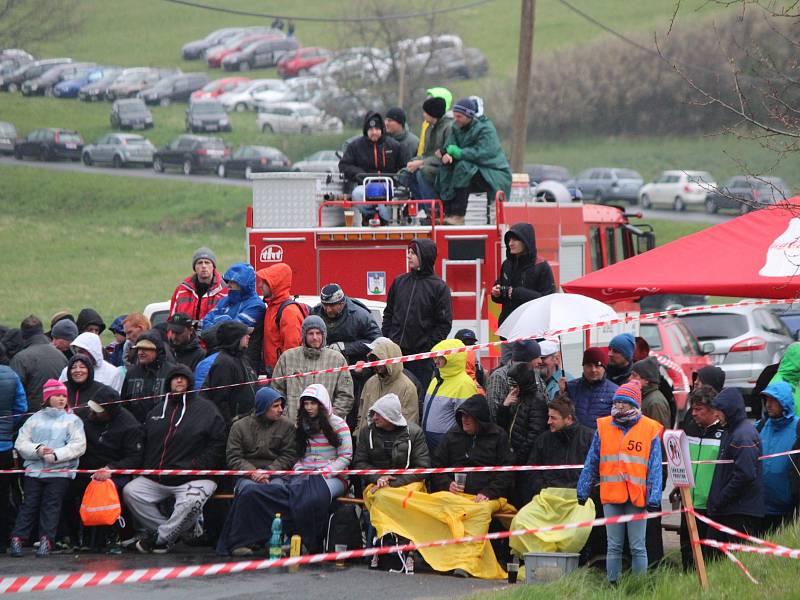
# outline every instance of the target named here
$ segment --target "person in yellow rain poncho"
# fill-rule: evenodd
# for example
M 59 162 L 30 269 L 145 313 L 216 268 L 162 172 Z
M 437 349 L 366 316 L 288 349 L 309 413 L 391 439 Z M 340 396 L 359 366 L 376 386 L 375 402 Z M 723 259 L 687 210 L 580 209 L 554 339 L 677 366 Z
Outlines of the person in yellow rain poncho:
M 513 511 L 514 507 L 508 504 L 506 499 L 513 490 L 513 478 L 511 472 L 493 472 L 489 473 L 468 473 L 463 485 L 456 484 L 454 473 L 433 475 L 429 482 L 431 493 L 426 493 L 420 482 L 398 488 L 384 487 L 376 491 L 371 487 L 366 490 L 364 496 L 365 503 L 378 536 L 394 533 L 418 543 L 488 533 L 493 513 Z M 483 396 L 474 395 L 462 403 L 456 414 L 457 425 L 446 434 L 434 453 L 433 466 L 466 466 L 512 465 L 513 460 L 506 436 L 501 428 L 490 422 L 488 406 Z M 448 572 L 458 569 L 478 578 L 497 579 L 506 577 L 505 571 L 499 566 L 491 541 L 450 545 L 418 550 L 426 562 L 436 571 Z

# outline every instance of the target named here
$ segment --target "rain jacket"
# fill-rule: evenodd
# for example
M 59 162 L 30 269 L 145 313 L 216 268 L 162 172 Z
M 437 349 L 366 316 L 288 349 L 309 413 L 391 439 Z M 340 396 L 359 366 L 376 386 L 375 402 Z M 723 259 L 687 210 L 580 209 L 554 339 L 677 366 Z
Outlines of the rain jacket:
M 720 444 L 724 430 L 718 421 L 706 428 L 699 427 L 689 411 L 685 418 L 683 426 L 688 442 L 691 461 L 703 461 L 718 460 Z M 706 510 L 707 501 L 714 474 L 716 464 L 697 464 L 693 462 L 692 467 L 695 486 L 691 490 L 693 504 L 695 508 Z
M 224 283 L 215 268 L 210 285 L 202 297 L 198 297 L 197 287 L 198 283 L 197 276 L 193 275 L 188 277 L 176 287 L 171 298 L 169 315 L 171 316 L 178 312 L 186 314 L 192 319 L 202 321 L 207 314 L 216 307 L 219 302 L 228 294 L 229 289 Z
M 381 330 L 369 309 L 360 302 L 351 298 L 347 297 L 342 311 L 335 319 L 327 316 L 321 303 L 309 312 L 318 316 L 325 322 L 327 329 L 327 344 L 333 344 L 341 342 L 345 345 L 342 352 L 349 364 L 353 364 L 359 360 L 364 360 L 369 350 L 367 343 L 371 342 L 381 336 Z
M 93 370 L 93 377 L 95 381 L 107 385 L 112 388 L 118 393 L 122 390 L 125 374 L 121 369 L 104 360 L 101 339 L 95 334 L 86 332 L 79 335 L 71 344 L 72 349 L 79 348 L 84 349 L 90 353 L 94 361 Z M 59 377 L 60 381 L 65 382 L 68 380 L 67 375 L 67 367 L 64 367 Z
M 15 426 L 22 418 L 22 414 L 28 411 L 28 405 L 26 393 L 19 376 L 7 365 L 0 365 L 0 452 L 10 450 L 13 446 L 12 440 Z M 11 415 L 19 415 L 12 418 Z
M 426 90 L 428 97 L 435 97 L 442 98 L 445 102 L 445 108 L 446 112 L 444 117 L 448 117 L 452 120 L 452 114 L 451 110 L 452 104 L 452 94 L 447 88 L 441 87 L 434 87 Z M 421 127 L 419 138 L 419 143 L 416 154 L 423 157 L 427 141 L 428 131 L 430 125 L 427 121 L 423 120 Z
M 431 464 L 430 457 L 424 434 L 418 426 L 410 423 L 404 427 L 397 427 L 392 431 L 386 431 L 371 424 L 360 431 L 353 462 L 353 469 L 429 468 Z M 398 487 L 426 479 L 424 475 L 396 475 L 389 483 L 389 487 Z M 376 483 L 381 475 L 364 475 L 360 477 L 365 486 Z
M 427 124 L 424 136 L 424 147 L 420 155 L 423 161 L 422 171 L 425 178 L 433 187 L 439 169 L 442 165 L 440 157 L 435 154 L 438 149 L 444 155 L 446 147 L 445 143 L 448 137 L 454 121 L 453 120 L 452 114 L 446 114 L 433 125 Z
M 49 339 L 43 334 L 36 334 L 22 342 L 22 347 L 11 359 L 9 365 L 19 377 L 25 390 L 30 411 L 36 411 L 41 407 L 43 386 L 48 379 L 57 378 L 59 374 L 67 363 L 67 357 L 51 344 Z
M 89 411 L 85 409 L 82 419 L 88 448 L 80 461 L 80 469 L 96 469 L 107 467 L 114 469 L 131 469 L 140 467 L 142 444 L 142 426 L 129 411 L 118 403 L 105 404 L 104 409 L 111 417 L 110 421 L 96 421 L 89 418 Z M 94 400 L 99 403 L 111 402 L 119 397 L 110 388 L 105 387 Z
M 508 370 L 508 378 L 513 379 L 519 384 L 518 402 L 512 406 L 505 406 L 502 401 L 497 408 L 497 422 L 507 433 L 510 445 L 515 456 L 515 464 L 524 464 L 527 460 L 530 453 L 538 436 L 548 430 L 548 407 L 544 387 L 534 368 L 529 363 L 516 363 Z
M 794 413 L 800 416 L 800 342 L 796 342 L 788 346 L 779 364 L 777 373 L 769 383 L 787 382 L 791 387 L 794 401 Z
M 362 129 L 363 135 L 349 143 L 339 163 L 339 170 L 349 184 L 361 183 L 361 174 L 389 173 L 395 173 L 407 165 L 408 159 L 400 143 L 386 134 L 383 119 L 379 113 L 371 111 L 366 114 Z M 368 122 L 377 118 L 382 134 L 377 142 L 372 142 L 367 136 Z
M 236 263 L 227 270 L 223 277 L 224 281 L 237 283 L 241 289 L 237 290 L 229 289 L 227 296 L 220 300 L 216 307 L 207 314 L 203 320 L 203 329 L 206 329 L 223 320 L 237 319 L 251 329 L 263 318 L 266 308 L 263 301 L 256 292 L 256 274 L 252 267 L 245 263 Z
M 402 363 L 385 365 L 386 375 L 380 375 L 377 371 L 365 382 L 361 395 L 356 433 L 368 426 L 368 414 L 373 404 L 380 398 L 389 393 L 395 393 L 400 400 L 402 414 L 409 423 L 419 425 L 419 397 L 416 386 L 406 375 Z M 399 347 L 393 341 L 387 340 L 379 343 L 371 353 L 381 360 L 398 357 L 402 355 Z
M 444 147 L 455 145 L 461 149 L 461 157 L 448 165 L 443 165 L 437 172 L 436 187 L 442 200 L 448 202 L 454 198 L 456 188 L 468 188 L 472 179 L 479 172 L 493 191 L 488 200 L 493 203 L 496 191 L 502 191 L 509 199 L 511 187 L 511 174 L 510 167 L 493 123 L 485 116 L 472 118 L 470 124 L 463 128 L 453 124 Z
M 642 387 L 642 399 L 641 406 L 642 414 L 660 423 L 664 429 L 668 429 L 672 428 L 672 423 L 669 403 L 660 390 L 658 384 L 649 383 Z
M 404 355 L 429 351 L 434 345 L 447 338 L 452 327 L 452 306 L 450 289 L 444 281 L 434 273 L 437 250 L 435 243 L 431 240 L 424 238 L 412 240 L 420 261 L 420 268 L 399 276 L 391 283 L 383 316 L 382 333 L 399 345 Z
M 281 314 L 280 326 L 276 325 L 277 314 L 282 303 L 291 298 L 292 276 L 292 271 L 290 266 L 284 263 L 279 263 L 257 271 L 257 278 L 266 282 L 270 286 L 271 296 L 267 299 L 268 303 L 264 317 L 263 342 L 263 362 L 270 369 L 274 368 L 280 355 L 287 350 L 300 346 L 302 341 L 301 329 L 304 316 L 300 308 L 295 304 L 288 304 Z
M 611 415 L 612 399 L 618 386 L 605 377 L 596 382 L 590 382 L 583 377 L 581 377 L 567 382 L 567 393 L 574 405 L 578 422 L 592 429 L 597 429 L 596 419 Z
M 531 300 L 554 293 L 556 289 L 553 274 L 549 263 L 538 255 L 536 244 L 535 231 L 532 224 L 522 222 L 512 225 L 504 237 L 507 258 L 502 262 L 500 274 L 494 285 L 507 286 L 512 288 L 512 294 L 511 298 L 504 296 L 498 298 L 491 296 L 492 301 L 502 305 L 501 313 L 498 318 L 498 324 L 502 324 L 514 309 Z M 517 255 L 512 255 L 509 246 L 509 238 L 512 233 L 524 243 L 527 252 Z
M 798 418 L 794 413 L 794 400 L 790 385 L 785 382 L 771 383 L 762 393 L 777 399 L 783 409 L 782 415 L 777 418 L 767 417 L 764 411 L 765 417 L 756 427 L 760 433 L 763 454 L 767 455 L 791 450 L 797 437 Z M 765 515 L 786 515 L 791 513 L 795 505 L 790 485 L 793 468 L 789 455 L 762 461 L 765 507 Z
M 25 476 L 39 478 L 61 477 L 75 479 L 76 473 L 51 473 L 47 471 L 62 469 L 76 469 L 79 463 L 79 459 L 86 449 L 86 440 L 82 423 L 79 417 L 64 410 L 46 406 L 29 418 L 19 431 L 15 447 L 20 456 L 24 461 L 24 468 L 32 471 Z M 53 448 L 57 461 L 53 464 L 47 463 L 35 452 L 40 445 Z
M 712 518 L 716 515 L 743 515 L 761 518 L 764 513 L 764 493 L 761 454 L 761 440 L 754 426 L 747 417 L 743 398 L 736 388 L 724 388 L 712 401 L 712 406 L 723 412 L 726 418 L 725 430 L 721 439 L 719 459 L 734 461 L 716 465 L 707 503 L 707 514 Z
M 252 412 L 234 421 L 227 441 L 226 456 L 228 468 L 235 470 L 253 470 L 257 469 L 280 470 L 291 470 L 297 459 L 294 424 L 283 416 L 276 421 L 270 421 L 262 416 L 257 416 Z
M 167 360 L 164 344 L 159 334 L 153 329 L 140 334 L 139 340 L 148 340 L 153 342 L 157 348 L 156 360 L 147 365 L 135 364 L 128 368 L 126 372 L 121 394 L 123 400 L 136 399 L 127 404 L 127 409 L 143 424 L 148 413 L 160 400 L 159 396 L 165 389 L 166 376 L 174 365 Z
M 477 388 L 474 382 L 465 371 L 466 361 L 466 356 L 463 351 L 445 356 L 446 364 L 435 372 L 424 398 L 422 421 L 421 425 L 426 434 L 444 434 L 451 430 L 456 424 L 456 412 L 464 401 L 477 393 Z M 432 351 L 462 347 L 463 343 L 456 339 L 447 339 L 434 346 Z M 486 411 L 486 422 L 491 422 L 487 404 Z M 431 441 L 429 436 L 429 446 Z

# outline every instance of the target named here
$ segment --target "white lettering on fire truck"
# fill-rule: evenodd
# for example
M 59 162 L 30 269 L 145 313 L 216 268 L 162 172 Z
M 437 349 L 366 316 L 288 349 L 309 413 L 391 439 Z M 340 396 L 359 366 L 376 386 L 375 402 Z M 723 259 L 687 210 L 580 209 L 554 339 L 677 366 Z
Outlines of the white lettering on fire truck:
M 258 259 L 262 262 L 282 262 L 284 253 L 283 248 L 279 245 L 272 244 L 267 246 L 263 248 Z

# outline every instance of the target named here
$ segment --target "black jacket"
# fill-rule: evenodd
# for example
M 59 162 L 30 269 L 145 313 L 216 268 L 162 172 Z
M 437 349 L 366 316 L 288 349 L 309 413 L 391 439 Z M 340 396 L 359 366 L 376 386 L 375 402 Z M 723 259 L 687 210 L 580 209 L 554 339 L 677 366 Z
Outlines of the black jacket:
M 168 361 L 164 344 L 160 335 L 152 330 L 140 334 L 139 340 L 150 340 L 157 346 L 157 353 L 155 361 L 147 365 L 142 365 L 138 363 L 131 365 L 127 370 L 123 384 L 121 395 L 122 400 L 154 396 L 158 396 L 163 393 L 167 374 L 175 365 Z M 127 404 L 129 411 L 136 417 L 139 422 L 144 422 L 149 411 L 159 402 L 160 398 L 156 397 L 142 400 L 135 400 Z
M 405 427 L 398 427 L 390 432 L 371 425 L 362 428 L 359 434 L 353 461 L 353 469 L 424 468 L 430 468 L 431 461 L 424 433 L 420 427 L 414 424 L 409 424 Z M 390 483 L 390 487 L 398 487 L 426 479 L 424 475 L 397 475 Z M 361 475 L 364 486 L 378 482 L 379 475 Z
M 747 418 L 743 398 L 736 388 L 725 388 L 712 400 L 712 406 L 722 411 L 726 418 L 725 430 L 720 441 L 719 460 L 730 460 L 734 462 L 716 464 L 707 502 L 707 511 L 710 518 L 716 515 L 744 515 L 758 517 L 764 517 L 764 494 L 762 478 L 762 465 L 759 459 L 762 449 L 760 437 L 752 422 Z
M 444 281 L 433 272 L 437 253 L 436 244 L 431 240 L 423 238 L 410 242 L 415 245 L 420 261 L 419 269 L 398 276 L 391 284 L 383 317 L 382 331 L 384 336 L 389 338 L 399 345 L 404 355 L 428 351 L 439 342 L 447 338 L 452 326 L 452 306 L 450 289 Z
M 193 371 L 201 360 L 206 357 L 206 352 L 200 345 L 196 335 L 194 335 L 187 344 L 182 346 L 172 346 L 172 350 L 174 354 L 177 363 L 182 364 L 186 366 Z
M 513 288 L 511 297 L 503 296 L 497 298 L 491 297 L 494 302 L 503 305 L 498 320 L 501 325 L 511 312 L 525 302 L 556 292 L 553 274 L 549 263 L 540 257 L 538 257 L 534 229 L 532 225 L 523 222 L 514 224 L 505 235 L 504 239 L 507 251 L 507 258 L 502 262 L 500 275 L 494 284 Z M 514 256 L 510 253 L 509 244 L 509 234 L 513 234 L 522 240 L 529 252 Z
M 116 391 L 109 386 L 94 380 L 94 368 L 91 359 L 84 355 L 79 354 L 72 357 L 69 361 L 67 367 L 67 381 L 64 382 L 68 393 L 68 406 L 82 419 L 87 410 L 78 407 L 85 407 L 91 399 L 99 403 L 112 401 L 120 399 Z M 71 369 L 75 362 L 80 362 L 86 366 L 88 370 L 88 379 L 81 384 L 77 384 L 73 379 L 71 373 Z M 99 400 L 100 395 L 103 399 Z
M 218 348 L 219 352 L 210 369 L 203 385 L 204 389 L 250 382 L 242 385 L 236 385 L 219 389 L 207 389 L 203 392 L 203 396 L 215 405 L 229 428 L 234 417 L 248 413 L 253 409 L 257 384 L 255 383 L 257 376 L 245 354 L 239 347 L 242 331 L 247 332 L 243 324 L 241 328 L 222 328 L 217 332 Z
M 457 425 L 447 433 L 434 451 L 433 467 L 492 466 L 509 465 L 513 464 L 513 456 L 508 443 L 507 435 L 498 425 L 491 423 L 487 402 L 483 396 L 475 395 L 464 401 L 458 409 L 456 416 Z M 490 499 L 509 498 L 513 490 L 514 479 L 512 472 L 488 472 L 484 473 L 468 473 L 465 492 L 469 494 L 483 494 Z M 430 486 L 432 492 L 447 490 L 454 477 L 452 473 L 431 475 Z M 476 436 L 467 435 L 461 427 L 461 416 L 464 412 L 469 414 L 479 422 L 480 428 Z
M 193 391 L 178 395 L 169 394 L 150 411 L 144 425 L 142 460 L 142 467 L 149 469 L 213 469 L 222 468 L 224 463 L 227 433 L 225 422 L 214 404 Z M 167 485 L 178 485 L 197 478 L 196 476 L 154 476 L 150 477 Z M 168 380 L 178 373 L 189 377 L 189 390 L 193 388 L 193 376 L 184 365 L 178 365 L 170 372 Z
M 365 360 L 369 349 L 366 344 L 381 336 L 381 330 L 368 308 L 360 302 L 348 297 L 345 301 L 345 305 L 342 311 L 336 318 L 332 319 L 327 316 L 321 303 L 314 307 L 310 312 L 321 317 L 325 323 L 327 328 L 326 343 L 330 345 L 343 341 L 344 347 L 342 353 L 350 365 L 360 360 Z
M 84 410 L 82 416 L 87 444 L 86 452 L 80 459 L 80 469 L 97 469 L 107 466 L 114 469 L 140 468 L 142 456 L 142 426 L 130 412 L 119 404 L 106 404 L 104 408 L 111 418 L 110 422 L 96 421 L 89 418 L 89 410 Z M 99 403 L 111 402 L 119 397 L 112 388 L 103 385 L 104 389 L 93 399 Z
M 405 166 L 409 159 L 405 155 L 401 144 L 386 134 L 383 120 L 380 114 L 376 112 L 367 112 L 362 130 L 363 136 L 349 143 L 339 163 L 339 170 L 351 185 L 362 182 L 361 174 L 395 173 Z M 373 142 L 367 137 L 368 123 L 372 120 L 376 120 L 383 134 L 377 142 Z
M 587 454 L 592 442 L 594 431 L 576 421 L 573 425 L 567 426 L 556 432 L 547 431 L 538 436 L 527 460 L 527 464 L 534 465 L 569 465 L 584 464 Z M 565 488 L 575 488 L 582 469 L 563 469 L 565 470 L 532 471 L 529 477 L 525 478 L 528 489 L 522 491 L 522 499 L 527 503 L 544 488 L 552 487 Z
M 527 363 L 516 363 L 508 370 L 508 378 L 516 381 L 519 385 L 518 402 L 512 406 L 504 406 L 502 402 L 497 406 L 497 424 L 507 432 L 511 448 L 514 453 L 514 464 L 524 464 L 538 436 L 548 430 L 548 414 L 547 397 L 544 389 L 537 384 L 536 370 Z

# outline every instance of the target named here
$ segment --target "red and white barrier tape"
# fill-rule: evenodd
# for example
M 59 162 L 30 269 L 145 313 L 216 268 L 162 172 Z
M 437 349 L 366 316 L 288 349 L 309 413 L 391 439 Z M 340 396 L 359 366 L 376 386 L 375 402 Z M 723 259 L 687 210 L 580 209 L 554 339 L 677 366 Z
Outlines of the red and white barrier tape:
M 647 512 L 537 528 L 515 530 L 427 542 L 411 543 L 393 546 L 335 552 L 276 559 L 253 560 L 185 566 L 54 574 L 50 575 L 10 576 L 0 578 L 0 594 L 59 590 L 150 582 L 246 572 L 267 569 L 312 564 L 328 561 L 340 561 L 396 552 L 405 552 L 422 548 L 438 547 L 455 544 L 474 543 L 518 536 L 650 519 L 681 513 L 684 509 L 651 513 Z
M 765 546 L 774 549 L 780 549 L 785 550 L 786 548 L 773 543 L 739 531 L 716 522 L 706 516 L 695 512 L 695 517 L 710 527 L 723 533 L 743 539 L 759 545 Z
M 704 545 L 722 550 L 741 552 L 763 555 L 795 559 L 800 559 L 800 549 L 792 549 L 779 546 L 775 547 L 755 546 L 743 544 L 723 542 L 709 539 L 698 540 L 698 543 Z

